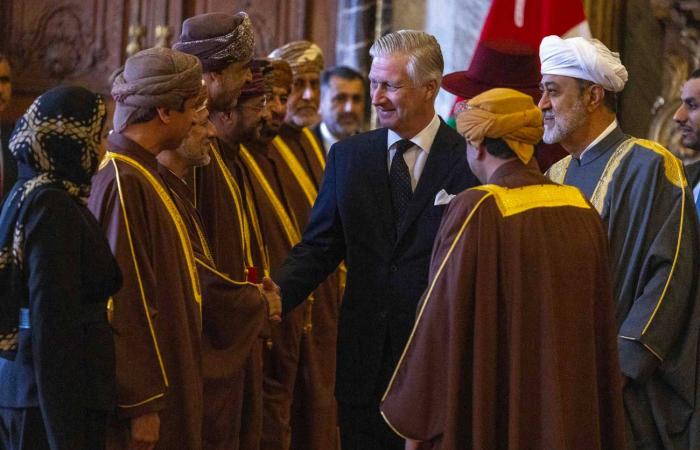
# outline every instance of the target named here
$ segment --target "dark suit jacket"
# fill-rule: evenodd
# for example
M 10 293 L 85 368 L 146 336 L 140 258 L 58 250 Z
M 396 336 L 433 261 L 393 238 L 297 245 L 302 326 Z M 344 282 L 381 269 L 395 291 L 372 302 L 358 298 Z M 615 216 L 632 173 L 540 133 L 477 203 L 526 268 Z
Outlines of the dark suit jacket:
M 697 161 L 685 166 L 687 180 L 691 190 L 700 182 L 700 161 Z
M 283 305 L 285 313 L 300 303 L 345 259 L 348 270 L 347 283 L 339 320 L 336 394 L 339 401 L 358 405 L 378 403 L 377 393 L 386 386 L 386 372 L 390 373 L 398 360 L 412 328 L 418 301 L 427 285 L 429 264 L 433 243 L 446 205 L 434 206 L 435 196 L 442 188 L 453 195 L 478 183 L 467 164 L 465 154 L 465 139 L 442 122 L 397 236 L 393 221 L 387 162 L 387 129 L 381 129 L 350 137 L 334 145 L 330 152 L 322 185 L 301 243 L 294 247 L 286 262 L 273 276 L 282 289 Z M 388 341 L 391 348 L 383 348 Z
M 311 130 L 316 137 L 319 144 L 325 150 L 325 154 L 327 154 L 329 149 L 325 149 L 325 147 L 322 133 L 321 132 L 320 125 L 321 127 L 321 122 L 318 123 L 311 128 Z

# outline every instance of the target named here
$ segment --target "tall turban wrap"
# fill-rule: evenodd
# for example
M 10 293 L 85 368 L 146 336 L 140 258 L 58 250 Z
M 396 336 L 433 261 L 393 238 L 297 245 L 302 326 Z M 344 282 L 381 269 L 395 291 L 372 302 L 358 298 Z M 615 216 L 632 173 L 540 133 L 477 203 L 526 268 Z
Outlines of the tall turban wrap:
M 255 43 L 254 35 L 251 22 L 247 14 L 243 12 L 234 15 L 222 13 L 210 13 L 194 16 L 184 21 L 181 35 L 178 42 L 173 45 L 173 49 L 196 56 L 200 59 L 204 72 L 221 71 L 233 63 L 246 61 L 250 60 L 253 54 Z
M 309 41 L 302 40 L 288 43 L 281 47 L 276 49 L 267 56 L 271 58 L 278 58 L 287 62 L 291 68 L 293 75 L 297 76 L 303 73 L 312 72 L 321 72 L 324 67 L 324 61 L 322 52 L 319 46 Z
M 578 37 L 563 39 L 558 36 L 551 35 L 544 38 L 540 45 L 541 74 L 546 75 L 558 75 L 572 77 L 587 80 L 600 85 L 606 90 L 617 93 L 623 90 L 628 78 L 628 72 L 620 60 L 619 53 L 610 51 L 605 45 L 596 39 Z
M 114 117 L 114 129 L 120 133 L 132 120 L 136 113 L 155 108 L 169 108 L 178 110 L 182 108 L 184 101 L 200 94 L 202 87 L 202 71 L 200 62 L 197 57 L 166 48 L 151 48 L 137 53 L 128 59 L 124 67 L 115 72 L 111 94 L 116 102 Z
M 475 144 L 483 142 L 484 138 L 503 139 L 523 163 L 527 164 L 531 159 L 534 153 L 534 145 L 541 140 L 543 133 L 542 113 L 534 103 L 532 97 L 515 90 L 504 88 L 496 88 L 484 92 L 468 101 L 465 109 L 457 117 L 457 130 L 469 141 Z

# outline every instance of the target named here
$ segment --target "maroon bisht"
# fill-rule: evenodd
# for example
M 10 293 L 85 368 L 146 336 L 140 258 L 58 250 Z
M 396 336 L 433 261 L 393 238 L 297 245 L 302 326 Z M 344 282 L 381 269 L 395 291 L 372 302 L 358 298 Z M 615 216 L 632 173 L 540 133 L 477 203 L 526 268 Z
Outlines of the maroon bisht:
M 156 157 L 120 133 L 111 133 L 107 149 L 115 154 L 94 177 L 88 206 L 102 227 L 124 276 L 123 288 L 114 296 L 113 328 L 115 341 L 118 414 L 108 425 L 108 448 L 126 448 L 130 437 L 130 419 L 147 413 L 158 412 L 160 419 L 160 439 L 155 449 L 187 448 L 193 450 L 202 449 L 202 432 L 201 318 L 198 279 L 189 254 L 193 252 L 190 244 L 183 246 L 183 237 L 174 220 L 170 210 L 157 191 L 168 192 L 158 173 Z
M 429 286 L 420 304 L 414 329 L 380 407 L 386 420 L 396 432 L 406 438 L 428 442 L 428 448 L 445 450 L 542 449 L 624 449 L 625 430 L 621 376 L 616 347 L 616 327 L 607 244 L 604 228 L 596 211 L 577 189 L 549 183 L 536 169 L 514 161 L 502 165 L 488 181 L 493 184 L 469 190 L 452 199 L 434 245 Z

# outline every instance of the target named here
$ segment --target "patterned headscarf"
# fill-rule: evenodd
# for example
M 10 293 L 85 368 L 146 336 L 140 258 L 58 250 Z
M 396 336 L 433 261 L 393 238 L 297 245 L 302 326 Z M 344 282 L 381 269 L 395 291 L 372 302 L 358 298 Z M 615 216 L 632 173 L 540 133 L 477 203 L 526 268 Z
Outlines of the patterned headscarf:
M 18 165 L 19 173 L 18 180 L 8 195 L 0 215 L 0 314 L 0 356 L 12 360 L 16 352 L 20 308 L 24 297 L 19 293 L 27 290 L 23 287 L 24 235 L 24 224 L 27 211 L 23 206 L 28 196 L 39 188 L 47 186 L 64 190 L 79 201 L 85 203 L 90 192 L 91 178 L 99 165 L 98 154 L 102 131 L 106 116 L 105 104 L 100 96 L 80 87 L 59 87 L 48 91 L 35 100 L 18 122 L 10 139 L 9 148 Z

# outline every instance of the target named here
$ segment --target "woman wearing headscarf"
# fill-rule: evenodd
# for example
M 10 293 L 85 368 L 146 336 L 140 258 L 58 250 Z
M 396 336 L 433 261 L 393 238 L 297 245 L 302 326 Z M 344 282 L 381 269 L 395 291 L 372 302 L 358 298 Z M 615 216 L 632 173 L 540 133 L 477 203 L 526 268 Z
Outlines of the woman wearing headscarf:
M 18 123 L 10 139 L 10 151 L 18 163 L 19 175 L 3 206 L 0 219 L 0 445 L 9 449 L 93 450 L 104 448 L 105 415 L 113 408 L 114 360 L 113 340 L 107 317 L 108 300 L 121 286 L 121 274 L 99 225 L 85 205 L 91 186 L 91 178 L 99 165 L 106 112 L 102 98 L 86 89 L 75 87 L 59 87 L 44 93 L 30 107 Z

